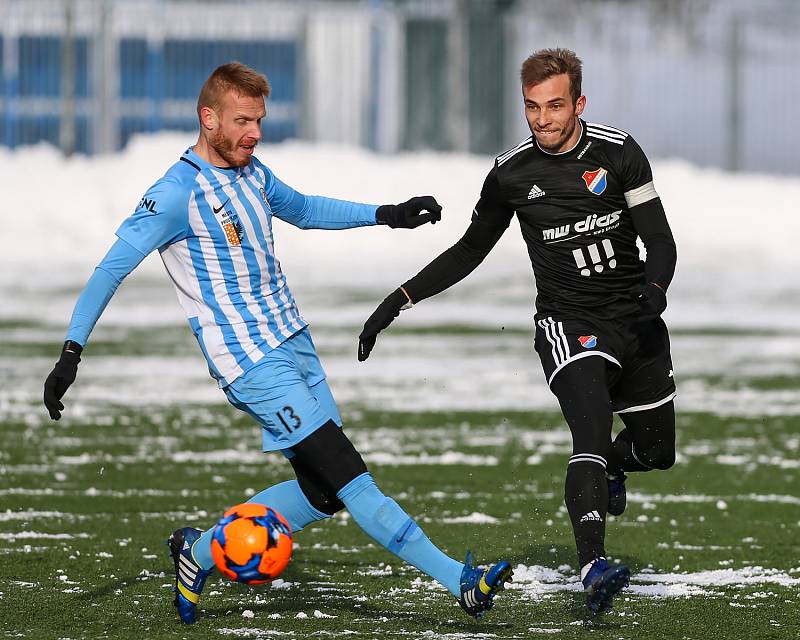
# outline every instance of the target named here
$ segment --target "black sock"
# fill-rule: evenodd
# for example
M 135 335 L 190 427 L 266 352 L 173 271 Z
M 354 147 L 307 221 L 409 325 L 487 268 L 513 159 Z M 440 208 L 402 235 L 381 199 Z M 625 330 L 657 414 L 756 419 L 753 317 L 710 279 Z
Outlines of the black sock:
M 605 556 L 604 541 L 606 512 L 608 501 L 608 490 L 603 466 L 594 462 L 579 461 L 570 463 L 567 470 L 565 486 L 565 502 L 571 520 L 577 548 L 579 569 L 596 558 Z

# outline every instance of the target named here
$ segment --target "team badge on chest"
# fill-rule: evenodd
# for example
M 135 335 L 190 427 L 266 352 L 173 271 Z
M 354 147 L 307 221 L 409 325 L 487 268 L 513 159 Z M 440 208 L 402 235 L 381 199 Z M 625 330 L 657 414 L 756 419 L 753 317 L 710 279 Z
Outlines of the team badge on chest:
M 221 224 L 229 244 L 233 246 L 241 246 L 242 239 L 244 235 L 243 229 L 241 223 L 237 221 L 231 221 Z
M 601 195 L 605 190 L 607 186 L 607 169 L 599 168 L 592 171 L 586 171 L 581 175 L 589 191 L 596 195 Z
M 227 241 L 232 246 L 240 246 L 244 237 L 244 228 L 235 211 L 223 209 L 224 205 L 213 209 L 218 219 Z

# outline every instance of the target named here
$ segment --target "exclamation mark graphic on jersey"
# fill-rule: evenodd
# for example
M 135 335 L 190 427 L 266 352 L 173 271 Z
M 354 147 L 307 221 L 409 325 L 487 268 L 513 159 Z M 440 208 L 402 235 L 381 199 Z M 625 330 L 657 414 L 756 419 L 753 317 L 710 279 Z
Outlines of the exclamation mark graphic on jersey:
M 573 255 L 578 268 L 580 269 L 580 275 L 587 277 L 591 275 L 591 271 L 587 267 L 586 261 L 582 249 L 573 249 Z
M 610 268 L 613 269 L 616 267 L 617 262 L 614 257 L 614 252 L 613 247 L 610 240 L 604 239 L 602 243 L 604 249 L 607 257 L 609 261 L 608 262 Z
M 588 249 L 591 261 L 594 263 L 594 269 L 597 273 L 601 273 L 604 268 L 602 264 L 600 264 L 601 260 L 599 249 L 597 243 L 590 245 L 589 244 Z

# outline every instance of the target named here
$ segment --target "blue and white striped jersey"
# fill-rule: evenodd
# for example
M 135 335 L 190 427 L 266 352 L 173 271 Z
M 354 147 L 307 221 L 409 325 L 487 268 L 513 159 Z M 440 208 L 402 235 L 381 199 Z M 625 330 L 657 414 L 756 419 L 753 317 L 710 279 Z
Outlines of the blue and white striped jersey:
M 307 324 L 300 314 L 275 253 L 272 225 L 273 215 L 300 228 L 341 229 L 375 224 L 376 206 L 300 194 L 283 183 L 255 157 L 247 167 L 228 169 L 215 168 L 189 149 L 145 194 L 134 213 L 121 224 L 116 234 L 133 256 L 124 278 L 149 252 L 158 249 L 192 329 L 207 360 L 211 374 L 224 387 Z M 83 344 L 112 293 L 103 278 L 104 285 L 91 288 L 92 280 L 79 301 L 67 337 Z M 112 255 L 126 255 L 112 250 L 95 273 L 101 273 Z

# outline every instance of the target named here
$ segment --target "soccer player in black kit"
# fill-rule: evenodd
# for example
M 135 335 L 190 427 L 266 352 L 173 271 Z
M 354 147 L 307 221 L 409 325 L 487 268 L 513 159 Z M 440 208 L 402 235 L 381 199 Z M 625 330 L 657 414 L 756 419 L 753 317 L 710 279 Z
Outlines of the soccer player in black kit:
M 359 361 L 367 359 L 379 332 L 389 326 L 399 312 L 454 285 L 473 271 L 493 248 L 516 213 L 530 257 L 537 285 L 535 346 L 551 389 L 558 400 L 572 434 L 573 450 L 566 471 L 565 501 L 574 531 L 581 577 L 591 612 L 610 611 L 613 597 L 629 583 L 629 569 L 623 565 L 607 563 L 604 543 L 606 514 L 620 515 L 625 509 L 625 472 L 670 468 L 675 460 L 674 382 L 667 329 L 660 316 L 666 307 L 666 292 L 675 270 L 676 248 L 645 154 L 629 134 L 608 125 L 588 123 L 580 118 L 587 100 L 581 93 L 581 62 L 571 50 L 547 49 L 536 52 L 522 64 L 521 78 L 526 117 L 533 135 L 499 156 L 486 178 L 469 227 L 462 238 L 384 300 L 366 322 L 359 338 Z M 615 411 L 625 426 L 612 443 L 612 424 Z M 646 248 L 646 260 L 641 262 L 636 242 L 638 235 Z

